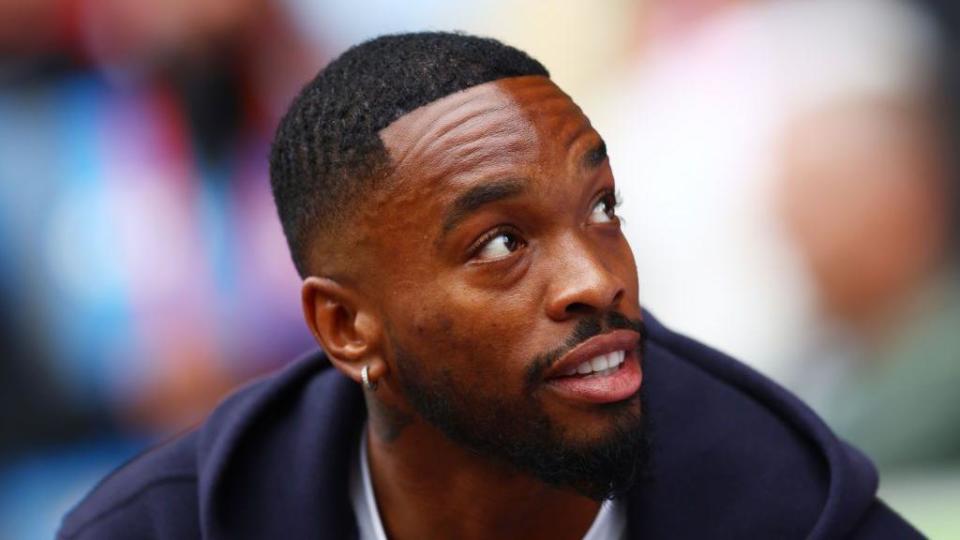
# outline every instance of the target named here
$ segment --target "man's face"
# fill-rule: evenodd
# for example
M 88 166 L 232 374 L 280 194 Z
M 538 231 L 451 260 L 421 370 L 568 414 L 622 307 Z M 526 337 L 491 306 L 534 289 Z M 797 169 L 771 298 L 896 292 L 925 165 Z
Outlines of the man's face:
M 641 327 L 635 263 L 615 213 L 615 186 L 602 141 L 578 107 L 545 77 L 518 77 L 475 86 L 410 112 L 383 130 L 381 136 L 395 166 L 394 173 L 361 220 L 360 241 L 373 247 L 376 264 L 370 270 L 371 296 L 379 298 L 388 344 L 387 360 L 409 407 L 457 442 L 527 470 L 553 483 L 569 484 L 592 496 L 606 496 L 611 476 L 633 476 L 621 468 L 634 466 L 641 433 L 640 368 Z M 568 372 L 601 355 L 610 363 L 605 372 L 570 376 Z M 588 479 L 605 485 L 583 485 Z

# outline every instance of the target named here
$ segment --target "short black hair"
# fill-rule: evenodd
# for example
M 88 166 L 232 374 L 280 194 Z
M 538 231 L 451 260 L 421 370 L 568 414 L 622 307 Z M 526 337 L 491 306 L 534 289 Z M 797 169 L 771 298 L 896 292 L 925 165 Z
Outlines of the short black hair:
M 524 52 L 495 40 L 458 33 L 423 32 L 381 36 L 352 47 L 330 63 L 301 90 L 280 122 L 271 148 L 270 173 L 273 196 L 294 263 L 301 277 L 309 276 L 308 261 L 313 237 L 328 234 L 349 218 L 362 194 L 389 170 L 389 157 L 378 132 L 406 113 L 456 92 L 487 82 L 510 77 L 536 75 L 549 77 L 548 70 Z

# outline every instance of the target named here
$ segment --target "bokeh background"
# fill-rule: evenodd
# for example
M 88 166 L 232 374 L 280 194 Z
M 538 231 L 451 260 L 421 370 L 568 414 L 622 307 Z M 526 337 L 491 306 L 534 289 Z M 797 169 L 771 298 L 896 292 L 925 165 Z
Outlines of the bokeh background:
M 807 399 L 839 433 L 867 451 L 882 471 L 881 495 L 934 538 L 960 537 L 960 296 L 955 248 L 960 247 L 957 149 L 960 130 L 956 13 L 948 0 L 910 3 L 892 0 L 479 0 L 465 1 L 309 0 L 0 0 L 0 539 L 51 538 L 62 514 L 107 472 L 145 447 L 195 425 L 232 387 L 279 366 L 313 345 L 299 313 L 299 287 L 270 198 L 266 159 L 273 128 L 292 96 L 325 62 L 362 39 L 402 30 L 455 29 L 496 37 L 539 58 L 605 136 L 624 203 L 621 212 L 638 261 L 642 302 L 665 322 L 754 366 Z

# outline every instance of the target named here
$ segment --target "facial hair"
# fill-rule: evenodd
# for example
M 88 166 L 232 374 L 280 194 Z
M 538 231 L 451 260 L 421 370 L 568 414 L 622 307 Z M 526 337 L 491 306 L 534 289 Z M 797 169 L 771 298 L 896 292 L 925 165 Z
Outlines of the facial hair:
M 571 335 L 561 347 L 529 360 L 525 376 L 525 390 L 520 397 L 482 395 L 463 384 L 447 368 L 428 374 L 424 362 L 393 343 L 397 358 L 398 379 L 403 391 L 416 411 L 450 439 L 477 454 L 508 465 L 552 485 L 570 488 L 594 500 L 621 498 L 645 474 L 649 452 L 643 390 L 623 401 L 601 405 L 611 424 L 602 438 L 589 442 L 575 441 L 546 414 L 538 400 L 538 386 L 543 383 L 543 375 L 563 354 L 587 339 L 614 329 L 632 329 L 641 335 L 636 357 L 642 358 L 647 331 L 641 320 L 632 320 L 619 313 L 609 313 L 581 319 Z

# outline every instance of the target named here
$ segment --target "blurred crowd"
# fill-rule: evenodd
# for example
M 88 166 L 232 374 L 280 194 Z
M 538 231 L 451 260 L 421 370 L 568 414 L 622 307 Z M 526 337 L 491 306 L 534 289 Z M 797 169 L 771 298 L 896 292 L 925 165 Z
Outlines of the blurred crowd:
M 0 535 L 27 539 L 41 526 L 49 537 L 59 513 L 99 475 L 145 445 L 195 423 L 233 385 L 280 364 L 311 345 L 299 313 L 299 290 L 270 197 L 266 161 L 272 130 L 287 101 L 323 59 L 322 49 L 291 32 L 290 14 L 260 0 L 216 0 L 145 3 L 126 1 L 8 1 L 0 3 L 0 305 L 1 362 L 0 368 Z
M 777 211 L 813 285 L 817 324 L 808 325 L 788 379 L 838 433 L 866 452 L 883 472 L 881 491 L 895 504 L 907 493 L 900 511 L 912 512 L 938 536 L 960 535 L 955 509 L 960 505 L 960 359 L 960 173 L 956 156 L 960 135 L 960 38 L 942 13 L 912 9 L 907 4 L 885 3 L 807 14 L 811 20 L 843 30 L 836 39 L 806 46 L 830 60 L 795 71 L 802 93 L 792 98 L 793 109 L 782 128 L 776 189 Z M 870 26 L 864 26 L 865 9 L 871 10 Z
M 292 96 L 320 65 L 354 42 L 383 32 L 443 28 L 490 35 L 523 48 L 544 62 L 605 135 L 624 204 L 625 229 L 637 257 L 643 304 L 672 326 L 733 354 L 798 392 L 845 438 L 864 450 L 882 470 L 881 494 L 931 536 L 960 533 L 960 401 L 960 174 L 955 149 L 960 138 L 960 19 L 951 2 L 892 0 L 723 0 L 568 2 L 485 0 L 462 2 L 183 0 L 147 3 L 130 0 L 0 0 L 0 538 L 48 538 L 62 514 L 97 478 L 144 447 L 198 422 L 228 390 L 313 346 L 299 313 L 299 286 L 270 197 L 266 159 L 273 128 Z

